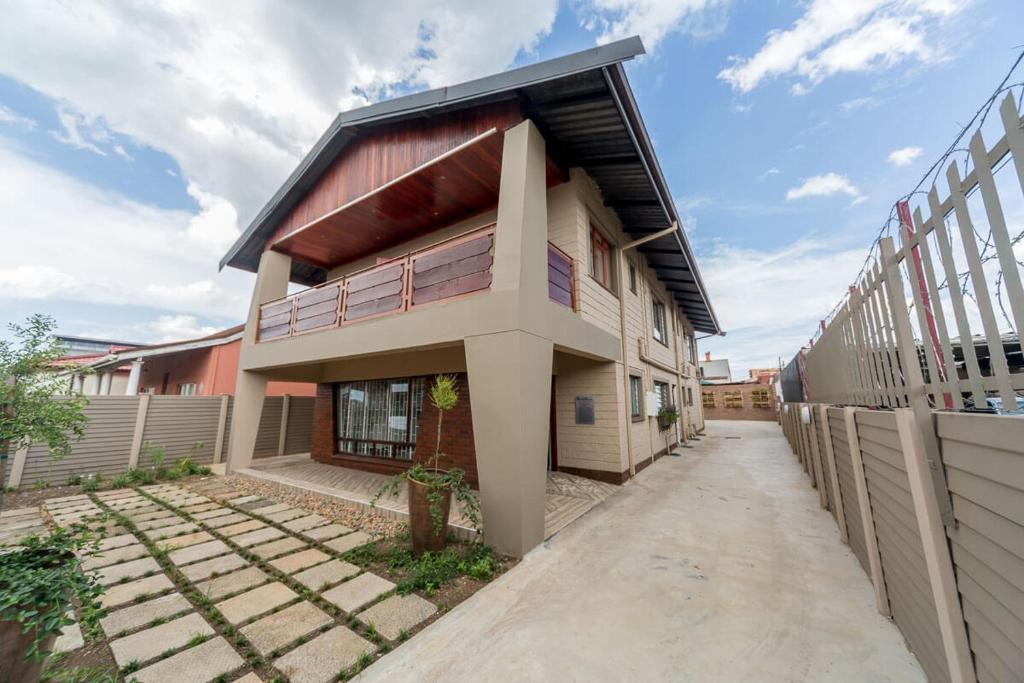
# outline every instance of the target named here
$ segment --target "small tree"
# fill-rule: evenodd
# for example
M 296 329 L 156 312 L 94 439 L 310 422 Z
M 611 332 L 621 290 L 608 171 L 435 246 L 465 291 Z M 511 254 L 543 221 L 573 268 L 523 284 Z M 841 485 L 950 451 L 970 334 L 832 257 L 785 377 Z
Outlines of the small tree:
M 34 443 L 46 444 L 54 461 L 66 456 L 74 442 L 81 438 L 88 420 L 83 410 L 88 401 L 84 396 L 74 395 L 63 398 L 57 397 L 66 393 L 66 380 L 55 372 L 55 361 L 65 354 L 66 349 L 53 335 L 55 321 L 52 317 L 36 314 L 29 317 L 23 325 L 12 323 L 8 326 L 13 339 L 0 341 L 0 450 L 0 489 L 0 509 L 3 504 L 3 490 L 6 486 L 6 461 L 9 454 Z

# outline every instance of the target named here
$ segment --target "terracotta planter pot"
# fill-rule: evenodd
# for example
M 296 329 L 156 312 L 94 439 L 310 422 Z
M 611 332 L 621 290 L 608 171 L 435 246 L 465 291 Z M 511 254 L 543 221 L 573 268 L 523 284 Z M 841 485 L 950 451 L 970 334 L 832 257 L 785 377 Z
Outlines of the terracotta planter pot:
M 35 683 L 40 680 L 44 660 L 38 658 L 26 659 L 25 654 L 30 646 L 34 637 L 34 631 L 27 634 L 22 632 L 22 624 L 15 621 L 0 621 L 0 681 L 7 683 Z M 56 635 L 51 635 L 42 645 L 47 650 L 51 649 L 53 644 L 56 639 Z
M 441 517 L 444 522 L 439 532 L 435 527 L 434 520 L 431 514 L 428 496 L 428 485 L 409 479 L 408 482 L 409 522 L 414 553 L 419 554 L 425 551 L 439 551 L 444 548 L 447 538 L 447 523 L 449 516 L 451 501 L 451 491 L 446 489 L 442 493 L 443 499 L 441 503 Z

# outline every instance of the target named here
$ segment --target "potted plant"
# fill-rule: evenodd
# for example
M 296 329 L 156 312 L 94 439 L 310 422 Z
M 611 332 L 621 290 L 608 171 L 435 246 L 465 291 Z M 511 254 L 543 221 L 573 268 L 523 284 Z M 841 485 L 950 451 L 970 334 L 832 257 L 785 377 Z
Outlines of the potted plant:
M 72 621 L 67 615 L 70 604 L 77 602 L 83 606 L 91 605 L 103 591 L 93 574 L 80 572 L 78 556 L 96 549 L 97 542 L 84 526 L 71 529 L 60 529 L 48 536 L 33 536 L 25 539 L 20 547 L 0 551 L 0 681 L 12 683 L 33 683 L 39 680 L 44 662 L 59 632 Z
M 414 553 L 442 550 L 447 540 L 447 525 L 452 497 L 460 504 L 462 515 L 471 522 L 479 535 L 479 504 L 465 479 L 465 472 L 458 467 L 442 470 L 439 464 L 444 455 L 441 451 L 441 439 L 444 414 L 455 407 L 459 400 L 456 377 L 452 375 L 438 375 L 430 389 L 429 400 L 438 412 L 435 452 L 425 467 L 423 463 L 416 463 L 402 473 L 391 478 L 377 493 L 373 500 L 373 504 L 383 495 L 397 496 L 402 482 L 407 484 L 410 529 Z
M 673 404 L 667 404 L 658 411 L 657 420 L 659 430 L 664 431 L 670 429 L 678 420 L 680 416 L 677 407 Z

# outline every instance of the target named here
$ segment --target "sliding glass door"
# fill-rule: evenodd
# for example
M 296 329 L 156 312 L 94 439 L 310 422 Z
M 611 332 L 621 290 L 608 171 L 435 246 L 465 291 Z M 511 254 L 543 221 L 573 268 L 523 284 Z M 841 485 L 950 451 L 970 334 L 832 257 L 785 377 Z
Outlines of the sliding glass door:
M 342 453 L 412 461 L 415 446 L 422 400 L 425 392 L 425 377 L 415 377 L 342 383 L 337 385 L 338 432 L 337 450 Z

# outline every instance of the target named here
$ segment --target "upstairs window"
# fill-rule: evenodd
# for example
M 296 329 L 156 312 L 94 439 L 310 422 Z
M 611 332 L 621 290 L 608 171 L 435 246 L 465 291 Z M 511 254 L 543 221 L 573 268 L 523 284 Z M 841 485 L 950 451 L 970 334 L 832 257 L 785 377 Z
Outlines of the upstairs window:
M 629 265 L 629 286 L 631 293 L 636 294 L 637 292 L 637 275 L 635 266 L 632 262 Z
M 605 288 L 611 290 L 613 286 L 612 263 L 613 249 L 611 243 L 596 229 L 592 225 L 591 230 L 591 276 Z
M 665 305 L 652 296 L 652 332 L 654 339 L 663 344 L 668 345 Z
M 182 396 L 192 396 L 196 395 L 196 391 L 197 387 L 196 383 L 183 383 L 179 385 L 178 394 Z

